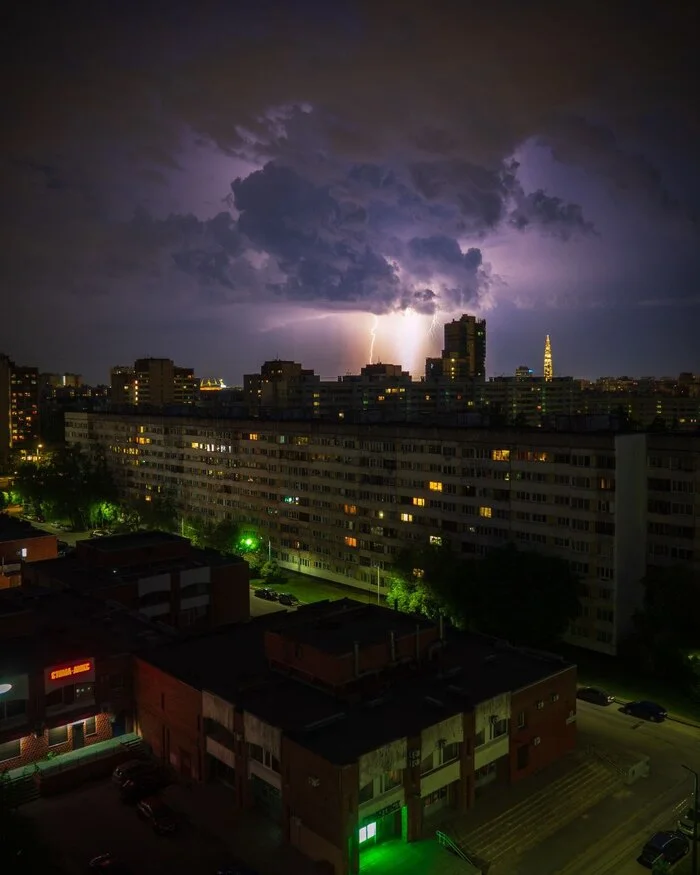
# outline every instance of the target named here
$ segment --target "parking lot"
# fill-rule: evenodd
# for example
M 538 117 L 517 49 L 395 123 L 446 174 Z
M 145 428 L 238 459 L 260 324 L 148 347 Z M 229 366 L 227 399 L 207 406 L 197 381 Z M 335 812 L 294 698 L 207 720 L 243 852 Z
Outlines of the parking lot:
M 86 872 L 89 861 L 97 855 L 109 852 L 118 856 L 134 873 L 147 872 L 153 875 L 205 875 L 216 872 L 221 865 L 231 861 L 231 854 L 219 839 L 211 835 L 204 835 L 183 819 L 179 832 L 173 836 L 159 836 L 137 814 L 135 806 L 122 803 L 118 789 L 107 779 L 56 797 L 37 800 L 23 807 L 22 813 L 37 820 L 40 832 L 55 850 L 68 875 Z

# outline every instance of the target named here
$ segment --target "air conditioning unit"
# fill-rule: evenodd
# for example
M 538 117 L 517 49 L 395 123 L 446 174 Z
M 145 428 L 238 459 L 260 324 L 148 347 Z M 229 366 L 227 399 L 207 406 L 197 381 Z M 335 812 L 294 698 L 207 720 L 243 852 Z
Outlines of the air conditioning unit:
M 320 779 L 316 777 L 312 776 L 309 776 L 308 781 L 309 785 L 312 787 L 316 788 L 320 786 Z
M 533 746 L 537 746 L 541 743 L 541 739 L 539 736 L 533 738 Z
M 496 724 L 498 721 L 499 720 L 498 715 L 491 715 L 489 718 L 491 724 Z
M 544 709 L 544 702 L 543 700 L 539 700 L 537 703 L 537 709 L 540 710 Z
M 234 732 L 234 740 L 238 743 L 242 742 L 243 741 L 243 737 L 242 733 L 238 732 Z
M 420 764 L 421 756 L 421 751 L 418 749 L 413 749 L 408 752 L 408 763 L 409 767 L 414 767 Z

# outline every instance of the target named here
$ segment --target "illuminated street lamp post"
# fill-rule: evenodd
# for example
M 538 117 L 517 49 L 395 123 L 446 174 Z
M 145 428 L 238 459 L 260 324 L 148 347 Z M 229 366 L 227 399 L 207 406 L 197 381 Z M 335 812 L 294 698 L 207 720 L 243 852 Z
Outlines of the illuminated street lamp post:
M 700 805 L 699 778 L 698 772 L 685 765 L 681 767 L 692 775 L 694 784 L 693 823 L 692 850 L 692 860 L 691 869 L 692 875 L 698 875 L 698 849 L 697 818 Z

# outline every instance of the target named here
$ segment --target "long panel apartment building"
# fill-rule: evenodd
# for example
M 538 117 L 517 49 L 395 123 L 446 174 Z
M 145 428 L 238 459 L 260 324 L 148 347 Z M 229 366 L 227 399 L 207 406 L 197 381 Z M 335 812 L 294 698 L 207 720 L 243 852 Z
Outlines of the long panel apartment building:
M 148 415 L 73 413 L 66 416 L 66 441 L 103 447 L 122 494 L 131 499 L 154 499 L 162 492 L 176 501 L 182 513 L 246 522 L 267 543 L 282 566 L 367 590 L 387 587 L 395 554 L 404 547 L 446 543 L 467 558 L 508 542 L 567 559 L 584 582 L 583 610 L 570 631 L 571 643 L 613 654 L 640 603 L 647 562 L 700 564 L 698 529 L 700 514 L 700 439 L 688 436 L 452 428 L 405 425 L 357 425 L 319 421 L 243 421 Z

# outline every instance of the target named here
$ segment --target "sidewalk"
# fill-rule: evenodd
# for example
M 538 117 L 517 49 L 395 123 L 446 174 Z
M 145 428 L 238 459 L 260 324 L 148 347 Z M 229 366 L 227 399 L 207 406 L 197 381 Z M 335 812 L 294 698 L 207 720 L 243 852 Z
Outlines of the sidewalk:
M 173 809 L 184 815 L 193 827 L 204 836 L 222 845 L 222 853 L 229 853 L 231 860 L 239 860 L 254 868 L 262 875 L 319 875 L 319 866 L 295 849 L 283 842 L 281 828 L 262 813 L 253 811 L 235 812 L 231 792 L 224 785 L 214 784 L 171 785 L 161 795 Z

